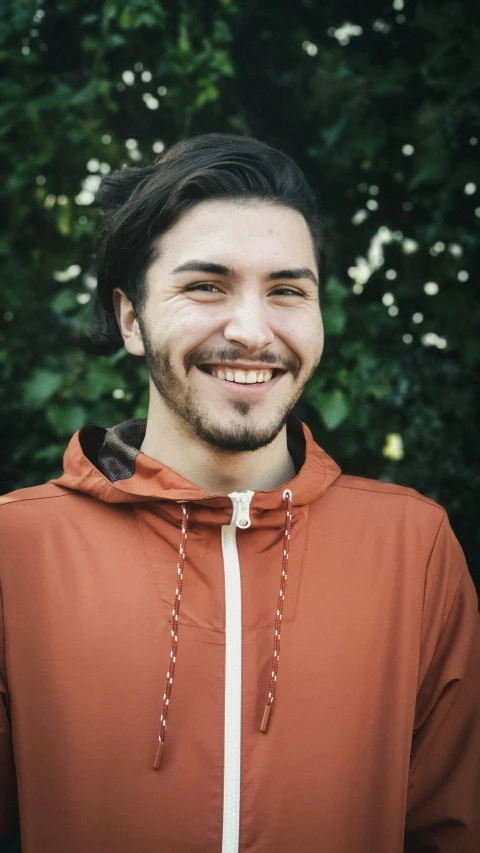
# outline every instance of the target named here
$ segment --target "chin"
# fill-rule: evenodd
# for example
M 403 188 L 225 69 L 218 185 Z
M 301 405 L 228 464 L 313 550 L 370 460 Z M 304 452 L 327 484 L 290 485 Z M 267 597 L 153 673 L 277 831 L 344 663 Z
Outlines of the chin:
M 279 434 L 286 423 L 288 413 L 276 422 L 265 425 L 251 423 L 234 425 L 215 424 L 211 421 L 198 423 L 194 426 L 195 435 L 214 449 L 229 453 L 252 452 L 270 445 Z

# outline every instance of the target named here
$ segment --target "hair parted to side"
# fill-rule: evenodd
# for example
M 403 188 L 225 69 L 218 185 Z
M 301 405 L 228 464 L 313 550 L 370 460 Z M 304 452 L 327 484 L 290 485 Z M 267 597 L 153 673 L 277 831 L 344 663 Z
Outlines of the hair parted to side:
M 185 211 L 200 202 L 212 199 L 254 199 L 286 206 L 303 214 L 311 234 L 319 270 L 321 286 L 325 284 L 326 262 L 323 229 L 318 216 L 315 196 L 299 166 L 287 155 L 254 138 L 218 133 L 210 133 L 183 140 L 174 145 L 157 162 L 145 167 L 129 167 L 109 174 L 103 179 L 96 196 L 96 202 L 105 214 L 101 230 L 93 324 L 88 349 L 95 354 L 110 354 L 123 347 L 123 341 L 115 316 L 112 298 L 114 288 L 119 287 L 130 299 L 137 314 L 141 312 L 145 297 L 146 272 L 156 256 L 158 240 L 179 218 Z

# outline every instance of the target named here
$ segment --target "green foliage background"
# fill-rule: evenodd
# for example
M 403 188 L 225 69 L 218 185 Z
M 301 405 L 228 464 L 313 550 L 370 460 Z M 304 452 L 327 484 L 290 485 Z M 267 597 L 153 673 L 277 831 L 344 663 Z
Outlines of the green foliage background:
M 223 0 L 105 0 L 13 1 L 0 19 L 0 159 L 6 211 L 0 254 L 2 264 L 0 313 L 2 491 L 41 482 L 59 472 L 63 450 L 72 432 L 87 422 L 108 426 L 126 418 L 146 414 L 146 380 L 143 368 L 123 354 L 93 359 L 81 351 L 74 337 L 86 327 L 95 281 L 94 237 L 99 220 L 92 198 L 101 175 L 126 163 L 147 163 L 180 137 L 214 130 L 252 134 L 288 152 L 302 165 L 317 194 L 332 241 L 331 272 L 324 308 L 327 342 L 321 365 L 298 408 L 319 441 L 348 472 L 408 484 L 444 504 L 467 555 L 474 578 L 479 584 L 477 508 L 480 476 L 478 375 L 480 358 L 478 277 L 480 209 L 478 163 L 480 144 L 480 11 L 466 0 L 367 0 L 266 0 L 262 2 Z

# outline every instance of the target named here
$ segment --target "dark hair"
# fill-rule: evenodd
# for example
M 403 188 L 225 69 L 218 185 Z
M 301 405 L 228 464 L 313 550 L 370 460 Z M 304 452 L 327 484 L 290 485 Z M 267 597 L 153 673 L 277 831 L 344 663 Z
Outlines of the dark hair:
M 213 199 L 255 199 L 285 206 L 296 210 L 304 216 L 312 237 L 322 286 L 325 282 L 326 264 L 323 229 L 319 220 L 314 194 L 299 166 L 287 155 L 254 138 L 218 133 L 211 133 L 186 139 L 172 146 L 157 162 L 145 167 L 127 168 L 111 173 L 103 179 L 95 200 L 105 213 L 100 239 L 97 276 L 97 293 L 94 308 L 94 321 L 89 350 L 98 354 L 113 353 L 124 344 L 115 317 L 112 298 L 113 288 L 121 287 L 139 314 L 144 303 L 146 271 L 155 258 L 157 241 L 187 209 L 202 201 Z

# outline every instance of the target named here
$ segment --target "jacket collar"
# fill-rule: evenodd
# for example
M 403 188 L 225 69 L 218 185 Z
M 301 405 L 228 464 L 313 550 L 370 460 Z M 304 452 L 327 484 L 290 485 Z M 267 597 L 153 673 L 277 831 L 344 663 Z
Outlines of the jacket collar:
M 108 503 L 135 503 L 154 500 L 195 503 L 213 508 L 230 510 L 232 504 L 226 495 L 212 496 L 171 469 L 140 451 L 146 421 L 133 419 L 108 430 L 97 427 L 85 427 L 74 435 L 67 448 L 64 458 L 64 475 L 52 481 L 59 486 L 88 494 Z M 290 416 L 287 425 L 288 445 L 298 472 L 289 482 L 276 489 L 265 491 L 256 491 L 252 506 L 253 515 L 277 508 L 282 504 L 282 495 L 285 488 L 289 488 L 293 494 L 292 506 L 306 505 L 321 497 L 340 473 L 340 468 L 315 442 L 309 429 L 294 416 Z

